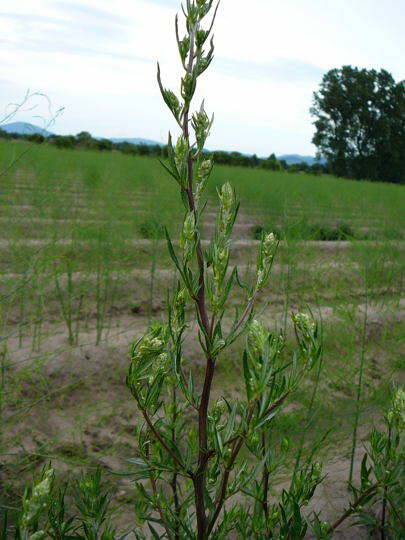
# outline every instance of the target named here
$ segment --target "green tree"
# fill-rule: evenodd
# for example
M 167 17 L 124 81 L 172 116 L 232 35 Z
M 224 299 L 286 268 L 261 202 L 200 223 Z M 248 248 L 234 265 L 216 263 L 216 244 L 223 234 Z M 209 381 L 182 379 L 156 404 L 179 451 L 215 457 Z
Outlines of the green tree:
M 272 153 L 269 157 L 269 158 L 262 160 L 260 166 L 265 169 L 276 171 L 277 170 L 281 170 L 281 165 L 279 161 L 277 159 L 274 153 Z
M 405 180 L 404 144 L 405 136 L 405 86 L 404 81 L 396 83 L 391 74 L 384 70 L 380 72 L 348 66 L 344 66 L 340 69 L 334 69 L 325 74 L 318 91 L 314 93 L 311 114 L 316 118 L 314 123 L 316 130 L 313 140 L 320 154 L 328 160 L 332 172 L 340 176 L 401 183 Z

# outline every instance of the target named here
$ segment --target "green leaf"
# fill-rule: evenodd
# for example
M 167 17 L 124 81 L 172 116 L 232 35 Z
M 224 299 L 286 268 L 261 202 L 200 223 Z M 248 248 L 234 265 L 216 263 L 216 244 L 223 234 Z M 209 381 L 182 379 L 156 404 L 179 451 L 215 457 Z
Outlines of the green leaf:
M 180 273 L 184 280 L 183 273 L 183 272 L 175 252 L 167 229 L 165 226 L 165 234 L 169 253 L 172 259 Z
M 153 526 L 148 521 L 148 525 L 154 539 L 160 540 L 161 538 L 161 537 L 157 532 Z

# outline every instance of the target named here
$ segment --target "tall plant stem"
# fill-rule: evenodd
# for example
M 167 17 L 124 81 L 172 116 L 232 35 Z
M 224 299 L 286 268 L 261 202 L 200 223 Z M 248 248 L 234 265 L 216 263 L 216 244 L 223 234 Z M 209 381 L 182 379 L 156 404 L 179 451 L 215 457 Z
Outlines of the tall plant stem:
M 269 482 L 269 477 L 270 477 L 268 468 L 266 463 L 263 468 L 262 477 L 263 499 L 262 501 L 263 511 L 267 522 L 269 514 L 268 502 Z M 266 433 L 263 428 L 261 437 L 262 439 L 262 450 L 263 460 L 266 456 Z M 269 532 L 267 530 L 267 535 Z
M 203 389 L 198 410 L 198 432 L 199 448 L 197 468 L 193 476 L 197 525 L 197 536 L 198 540 L 206 539 L 206 509 L 205 505 L 206 473 L 208 462 L 208 436 L 207 421 L 211 390 L 215 369 L 215 361 L 210 354 L 206 354 L 206 366 Z M 212 331 L 206 307 L 205 288 L 205 274 L 203 248 L 198 234 L 196 253 L 199 275 L 199 288 L 195 300 L 197 312 L 203 326 L 205 334 L 206 350 L 209 351 Z M 198 226 L 197 211 L 193 191 L 194 187 L 193 182 L 194 171 L 193 166 L 193 158 L 190 154 L 188 161 L 188 175 L 186 193 L 190 212 L 193 212 Z M 189 115 L 190 103 L 186 103 L 184 111 L 182 126 L 183 136 L 189 148 Z M 189 58 L 186 73 L 190 75 L 193 69 L 195 46 L 195 35 L 192 31 Z
M 149 473 L 149 478 L 152 488 L 156 503 L 156 507 L 160 517 L 161 521 L 166 532 L 167 539 L 172 540 L 172 536 L 168 527 L 166 523 L 165 516 L 162 507 L 158 501 L 159 496 L 156 481 L 152 470 Z M 146 451 L 147 457 L 149 457 L 149 444 L 147 444 Z
M 0 450 L 2 449 L 3 439 L 3 428 L 2 430 L 3 422 L 3 407 L 5 398 L 6 378 L 6 370 L 7 350 L 7 346 L 5 342 L 0 353 Z
M 174 508 L 174 512 L 178 522 L 175 526 L 175 540 L 180 540 L 179 530 L 180 528 L 181 508 L 179 499 L 178 486 L 178 473 L 173 473 L 171 482 L 171 486 L 173 494 Z M 177 407 L 177 394 L 175 385 L 173 385 L 172 390 L 172 403 L 173 407 L 172 418 L 172 441 L 174 447 L 177 443 L 176 430 L 176 423 L 178 414 Z
M 157 233 L 158 232 L 154 231 L 154 235 L 152 243 L 152 259 L 150 275 L 149 294 L 149 300 L 148 313 L 149 319 L 151 322 L 153 311 L 154 294 L 155 286 L 156 269 L 157 263 L 157 254 L 158 240 Z
M 357 444 L 358 427 L 360 415 L 360 405 L 362 394 L 362 389 L 364 369 L 367 332 L 368 312 L 368 301 L 367 278 L 367 270 L 366 268 L 365 279 L 365 285 L 366 299 L 363 323 L 362 334 L 361 351 L 359 371 L 359 377 L 357 386 L 356 403 L 355 416 L 353 429 L 352 444 L 350 463 L 349 480 L 349 484 L 351 484 L 353 480 L 354 465 L 355 455 Z
M 385 527 L 386 522 L 387 506 L 388 490 L 388 486 L 385 486 L 384 488 L 382 506 L 382 512 L 380 529 L 381 531 L 381 540 L 386 540 Z M 391 444 L 392 430 L 391 425 L 390 423 L 388 430 L 388 435 L 387 433 L 388 441 L 388 448 L 390 448 Z M 387 454 L 388 452 L 390 450 L 387 450 Z
M 296 457 L 292 481 L 293 483 L 296 476 L 302 456 L 305 442 L 306 435 L 311 422 L 311 417 L 313 413 L 314 405 L 319 386 L 320 378 L 323 366 L 323 355 L 319 362 L 314 387 L 312 393 L 311 398 L 306 417 L 304 426 L 302 430 L 300 439 L 298 447 L 298 452 Z

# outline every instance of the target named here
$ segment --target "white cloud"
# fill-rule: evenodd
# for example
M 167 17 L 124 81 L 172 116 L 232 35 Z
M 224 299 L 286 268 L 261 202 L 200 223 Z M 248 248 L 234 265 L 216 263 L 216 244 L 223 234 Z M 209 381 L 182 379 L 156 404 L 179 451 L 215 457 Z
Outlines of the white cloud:
M 347 64 L 388 69 L 398 79 L 404 76 L 401 54 L 404 18 L 402 0 L 387 0 L 383 3 L 376 0 L 283 0 L 222 0 L 215 31 L 216 61 L 202 82 L 199 97 L 206 96 L 208 108 L 216 113 L 216 121 L 209 146 L 262 154 L 296 152 L 313 154 L 311 118 L 309 114 L 312 93 L 317 87 L 324 71 Z M 55 127 L 55 131 L 75 133 L 83 129 L 105 136 L 138 136 L 161 140 L 174 125 L 162 102 L 156 85 L 155 62 L 159 59 L 165 84 L 177 88 L 179 69 L 173 31 L 174 16 L 179 0 L 35 0 L 20 0 L 14 5 L 0 8 L 0 57 L 5 82 L 0 80 L 1 105 L 19 99 L 27 88 L 45 91 L 56 105 L 63 105 L 67 108 Z

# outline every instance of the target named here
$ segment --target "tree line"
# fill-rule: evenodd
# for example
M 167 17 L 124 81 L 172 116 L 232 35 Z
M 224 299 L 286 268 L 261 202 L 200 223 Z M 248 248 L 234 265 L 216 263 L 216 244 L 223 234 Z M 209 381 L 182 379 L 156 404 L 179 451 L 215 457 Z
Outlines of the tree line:
M 27 134 L 9 133 L 0 129 L 0 138 L 26 140 L 33 143 L 41 144 L 46 142 L 60 149 L 80 149 L 102 151 L 118 151 L 128 155 L 147 156 L 151 156 L 166 159 L 168 156 L 168 145 L 150 144 L 141 143 L 135 144 L 128 142 L 114 142 L 105 138 L 95 138 L 89 133 L 85 131 L 81 132 L 76 135 L 53 135 L 46 137 L 38 133 Z M 237 152 L 215 151 L 207 152 L 216 164 L 264 169 L 275 171 L 302 172 L 314 174 L 321 174 L 329 172 L 326 164 L 318 163 L 311 165 L 305 162 L 290 165 L 284 160 L 278 160 L 273 152 L 268 158 L 260 158 L 256 155 L 247 155 Z

